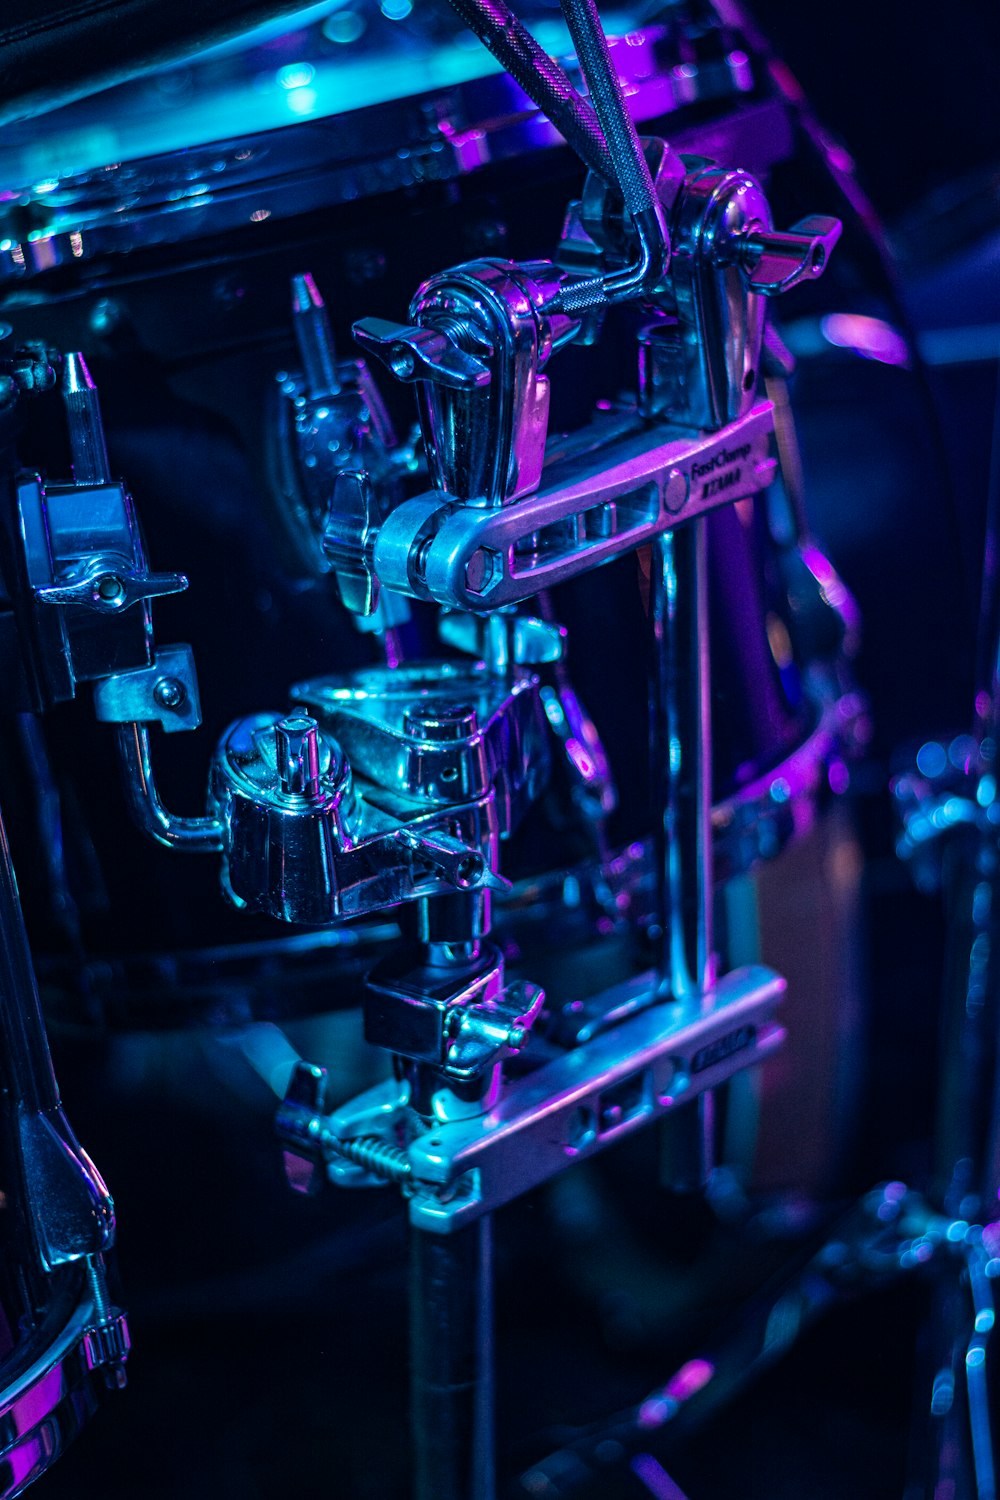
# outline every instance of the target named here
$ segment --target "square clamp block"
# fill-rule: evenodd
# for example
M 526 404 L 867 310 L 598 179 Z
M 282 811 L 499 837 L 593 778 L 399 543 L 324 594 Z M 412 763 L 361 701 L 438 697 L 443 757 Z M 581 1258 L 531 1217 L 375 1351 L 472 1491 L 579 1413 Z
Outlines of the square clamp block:
M 491 944 L 483 943 L 478 957 L 462 965 L 434 966 L 423 961 L 423 951 L 417 944 L 403 946 L 378 963 L 367 978 L 364 1003 L 364 1035 L 367 1042 L 416 1061 L 443 1067 L 451 1039 L 452 1013 L 497 998 L 503 986 L 503 966 L 500 952 Z

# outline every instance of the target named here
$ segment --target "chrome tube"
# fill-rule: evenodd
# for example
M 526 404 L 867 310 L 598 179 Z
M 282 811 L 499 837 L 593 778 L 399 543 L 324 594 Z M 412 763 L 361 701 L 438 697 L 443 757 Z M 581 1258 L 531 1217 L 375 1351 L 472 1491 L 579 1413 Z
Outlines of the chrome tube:
M 650 612 L 653 629 L 653 656 L 650 685 L 650 756 L 656 896 L 654 925 L 657 998 L 674 1002 L 710 989 L 713 979 L 710 674 L 707 607 L 707 523 L 702 519 L 658 538 L 651 549 Z M 706 1180 L 714 1158 L 714 1098 L 709 1091 L 667 1123 L 662 1136 L 662 1177 L 671 1190 L 697 1192 Z
M 603 298 L 608 301 L 627 300 L 642 291 L 651 291 L 663 277 L 669 258 L 669 241 L 662 208 L 611 57 L 607 41 L 594 0 L 561 0 L 562 9 L 607 145 L 616 181 L 638 238 L 638 256 L 635 264 L 601 279 Z M 560 302 L 566 312 L 593 305 L 584 284 L 566 288 Z M 575 300 L 578 295 L 585 299 L 581 304 Z
M 710 671 L 707 632 L 707 538 L 704 519 L 659 538 L 651 549 L 650 612 L 653 630 L 653 660 L 650 687 L 650 753 L 657 894 L 656 912 L 658 988 L 661 998 L 680 999 L 709 987 L 712 979 L 712 904 Z
M 152 771 L 149 733 L 146 725 L 132 722 L 117 725 L 117 741 L 123 776 L 125 795 L 130 815 L 140 830 L 165 847 L 192 852 L 222 852 L 222 827 L 214 817 L 180 817 L 169 812 L 162 804 Z

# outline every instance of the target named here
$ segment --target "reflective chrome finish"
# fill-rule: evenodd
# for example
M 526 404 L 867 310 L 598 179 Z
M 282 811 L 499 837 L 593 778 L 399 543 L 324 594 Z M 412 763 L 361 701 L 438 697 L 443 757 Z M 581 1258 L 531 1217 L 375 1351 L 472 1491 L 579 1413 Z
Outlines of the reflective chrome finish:
M 486 55 L 462 46 L 457 36 L 443 35 L 440 12 L 431 27 L 408 21 L 405 54 L 400 56 L 397 24 L 373 12 L 366 32 L 356 43 L 331 49 L 319 18 L 302 26 L 295 54 L 313 72 L 311 110 L 297 115 L 274 75 L 273 48 L 251 38 L 241 50 L 205 51 L 165 78 L 157 71 L 35 118 L 5 124 L 0 152 L 0 174 L 37 233 L 29 238 L 19 217 L 11 214 L 0 238 L 0 281 L 16 283 L 73 264 L 238 230 L 252 237 L 282 219 L 426 183 L 460 180 L 487 166 L 560 144 L 559 122 L 545 100 L 539 113 L 518 83 L 493 73 Z M 612 57 L 634 120 L 654 120 L 694 105 L 742 103 L 756 88 L 755 69 L 744 44 L 707 3 L 695 7 L 702 44 L 695 59 L 680 44 L 684 32 L 670 16 L 648 25 L 632 10 L 605 13 Z M 564 24 L 548 19 L 537 29 L 542 55 L 562 59 L 570 93 L 584 83 Z M 377 139 L 370 130 L 372 105 L 380 109 Z M 344 87 L 345 62 L 356 82 Z
M 81 355 L 76 352 L 65 355 L 63 374 L 62 391 L 67 418 L 74 479 L 77 484 L 102 484 L 110 482 L 111 475 L 96 388 Z
M 511 1083 L 485 1114 L 450 1122 L 438 1121 L 407 1143 L 410 1222 L 430 1232 L 447 1234 L 517 1198 L 582 1157 L 598 1152 L 770 1053 L 781 1041 L 782 1031 L 774 1017 L 785 983 L 766 969 L 756 968 L 727 974 L 708 997 L 694 997 L 670 1006 L 650 1006 L 648 998 L 656 989 L 655 975 L 646 975 L 625 987 L 636 1002 L 618 1027 Z M 387 1082 L 326 1116 L 299 1117 L 290 1131 L 300 1143 L 308 1140 L 318 1160 L 326 1161 L 332 1181 L 361 1182 L 358 1166 L 340 1166 L 340 1143 L 362 1136 L 397 1142 L 396 1129 L 409 1095 L 396 1084 Z M 621 1009 L 625 994 L 616 990 L 602 997 L 603 1009 Z
M 101 1354 L 95 1338 L 97 1308 L 85 1291 L 80 1288 L 69 1318 L 61 1327 L 43 1327 L 24 1353 L 31 1361 L 6 1385 L 0 1397 L 0 1495 L 5 1500 L 13 1500 L 60 1457 L 98 1407 L 101 1382 L 99 1369 Z M 123 1357 L 128 1348 L 123 1318 L 121 1322 Z M 124 1384 L 123 1379 L 111 1379 L 114 1385 Z M 118 1374 L 125 1376 L 119 1364 Z
M 653 291 L 668 268 L 671 248 L 662 200 L 656 190 L 626 102 L 594 0 L 561 0 L 561 5 L 600 125 L 603 131 L 616 182 L 629 218 L 636 246 L 634 263 L 591 280 L 568 284 L 559 290 L 559 303 L 567 312 L 592 308 L 596 302 L 624 302 Z
M 0 818 L 0 1038 L 3 1044 L 3 1126 L 14 1138 L 5 1142 L 5 1258 L 23 1256 L 21 1263 L 6 1266 L 5 1283 L 23 1286 L 24 1308 L 4 1307 L 5 1320 L 17 1315 L 19 1324 L 8 1329 L 14 1346 L 0 1368 L 0 1494 L 13 1496 L 48 1467 L 93 1409 L 100 1386 L 123 1386 L 130 1340 L 124 1314 L 108 1297 L 104 1258 L 115 1242 L 115 1209 L 104 1182 L 78 1142 L 63 1110 L 52 1067 L 5 828 Z
M 307 273 L 292 277 L 292 321 L 303 371 L 278 373 L 277 426 L 273 481 L 281 503 L 281 517 L 301 565 L 311 574 L 324 574 L 334 567 L 336 538 L 326 536 L 333 492 L 341 475 L 363 469 L 377 492 L 377 518 L 397 500 L 400 471 L 395 455 L 396 441 L 389 415 L 363 360 L 338 360 L 324 300 L 312 276 Z
M 117 744 L 122 770 L 122 778 L 127 807 L 136 826 L 154 840 L 168 848 L 191 852 L 219 852 L 223 847 L 223 831 L 217 817 L 189 817 L 172 814 L 163 805 L 156 784 L 152 767 L 150 738 L 147 727 L 141 723 L 121 723 L 117 730 Z
M 650 700 L 650 759 L 656 812 L 653 837 L 658 895 L 656 917 L 659 987 L 663 999 L 679 1000 L 710 987 L 714 954 L 712 912 L 714 896 L 711 800 L 710 678 L 707 645 L 707 558 L 704 526 L 699 524 L 657 541 L 651 560 L 650 613 L 654 639 Z
M 580 458 L 567 457 L 547 471 L 539 491 L 510 506 L 488 510 L 452 505 L 434 493 L 401 503 L 378 532 L 373 551 L 373 570 L 387 588 L 477 614 L 521 601 L 628 552 L 686 520 L 764 489 L 774 474 L 774 462 L 768 453 L 772 408 L 765 401 L 723 431 L 694 436 L 673 434 L 667 429 L 637 425 L 633 432 L 612 438 L 605 448 Z
M 569 218 L 561 270 L 551 263 L 472 262 L 429 280 L 410 305 L 411 327 L 368 319 L 355 325 L 355 336 L 401 380 L 417 382 L 421 429 L 435 490 L 392 508 L 378 525 L 373 494 L 358 478 L 331 517 L 338 539 L 335 564 L 349 580 L 349 596 L 360 611 L 372 610 L 380 583 L 396 592 L 473 612 L 499 608 L 588 570 L 719 504 L 752 494 L 771 478 L 765 454 L 752 447 L 772 413 L 768 402 L 754 406 L 765 323 L 760 293 L 774 294 L 821 273 L 841 230 L 838 221 L 815 217 L 775 239 L 767 199 L 754 177 L 700 162 L 684 166 L 661 140 L 639 151 L 630 125 L 615 150 L 631 189 L 624 195 L 639 224 L 655 202 L 661 257 L 656 275 L 621 273 L 621 296 L 650 300 L 663 314 L 641 337 L 638 415 L 650 424 L 672 424 L 671 440 L 655 425 L 586 455 L 561 485 L 558 462 L 544 475 L 549 391 L 544 369 L 552 349 L 577 336 L 593 341 L 595 311 L 604 305 L 630 241 L 621 205 L 596 173 Z M 674 255 L 666 276 L 662 214 L 668 214 Z M 582 38 L 599 23 L 571 0 Z M 591 66 L 602 75 L 608 71 L 597 42 Z
M 137 721 L 144 723 L 157 722 L 168 734 L 197 728 L 201 722 L 201 706 L 193 651 L 185 644 L 158 648 L 151 665 L 126 672 L 117 672 L 101 679 L 94 687 L 95 715 L 99 721 L 121 724 Z
M 552 352 L 576 334 L 576 321 L 548 310 L 564 277 L 554 266 L 483 260 L 468 263 L 430 279 L 416 294 L 410 307 L 411 328 L 371 318 L 355 324 L 355 336 L 363 348 L 380 358 L 398 379 L 416 382 L 420 420 L 432 480 L 441 495 L 477 507 L 501 507 L 536 489 L 540 479 L 548 426 L 549 383 L 543 372 Z
M 291 693 L 339 743 L 365 781 L 365 794 L 401 818 L 436 807 L 444 818 L 447 809 L 493 795 L 498 830 L 503 837 L 515 828 L 546 783 L 550 753 L 536 676 L 522 669 L 505 681 L 495 679 L 481 662 L 408 663 L 397 669 L 373 668 L 342 678 L 322 678 L 296 685 Z
M 464 961 L 427 961 L 422 954 L 402 947 L 377 964 L 368 977 L 365 1002 L 365 1037 L 368 1042 L 436 1070 L 443 1080 L 470 1081 L 523 1046 L 544 998 L 539 987 L 522 982 L 505 987 L 502 956 L 492 944 L 477 944 L 477 954 Z
M 78 682 L 98 680 L 114 673 L 146 669 L 153 663 L 150 600 L 187 589 L 187 579 L 182 574 L 150 572 L 133 503 L 122 484 L 110 480 L 96 389 L 81 355 L 72 353 L 65 358 L 62 389 L 76 476 L 73 483 L 50 483 L 35 475 L 21 475 L 16 483 L 17 545 L 23 555 L 12 598 L 30 693 L 28 707 L 37 710 L 74 697 Z
M 342 678 L 321 679 L 293 688 L 292 696 L 309 714 L 256 714 L 230 727 L 216 752 L 210 779 L 210 818 L 194 821 L 203 833 L 202 847 L 223 848 L 223 887 L 232 903 L 291 921 L 323 923 L 438 892 L 502 889 L 507 885 L 496 873 L 496 840 L 510 833 L 544 783 L 549 760 L 536 679 L 525 672 L 509 683 L 499 683 L 481 668 L 426 663 L 411 667 L 375 668 Z

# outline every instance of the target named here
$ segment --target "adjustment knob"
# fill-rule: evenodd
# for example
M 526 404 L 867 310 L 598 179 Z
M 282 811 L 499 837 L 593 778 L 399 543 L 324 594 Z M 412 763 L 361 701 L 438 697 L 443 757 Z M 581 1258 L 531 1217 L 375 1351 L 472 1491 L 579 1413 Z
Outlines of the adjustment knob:
M 483 359 L 464 349 L 446 332 L 427 327 L 403 325 L 379 318 L 366 318 L 353 325 L 353 335 L 363 349 L 376 357 L 401 381 L 410 382 L 423 380 L 457 390 L 474 390 L 490 385 L 491 372 Z M 492 346 L 482 340 L 476 340 L 477 351 L 488 358 L 493 352 Z
M 831 252 L 841 236 L 842 224 L 837 218 L 813 215 L 800 221 L 787 232 L 753 232 L 738 236 L 740 262 L 748 276 L 749 290 L 768 296 L 780 294 L 804 281 L 814 279 L 824 271 Z
M 379 603 L 379 585 L 371 563 L 371 555 L 378 527 L 382 519 L 376 493 L 369 474 L 365 471 L 347 470 L 337 475 L 322 538 L 323 553 L 332 565 L 342 602 L 353 614 L 371 616 Z

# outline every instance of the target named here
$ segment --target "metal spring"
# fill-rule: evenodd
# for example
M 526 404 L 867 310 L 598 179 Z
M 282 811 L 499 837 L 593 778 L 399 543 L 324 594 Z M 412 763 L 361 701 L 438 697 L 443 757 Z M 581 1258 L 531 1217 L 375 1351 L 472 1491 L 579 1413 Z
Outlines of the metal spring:
M 376 1137 L 363 1137 L 346 1140 L 338 1140 L 331 1142 L 336 1153 L 373 1174 L 394 1182 L 402 1181 L 410 1177 L 413 1169 L 404 1151 Z

